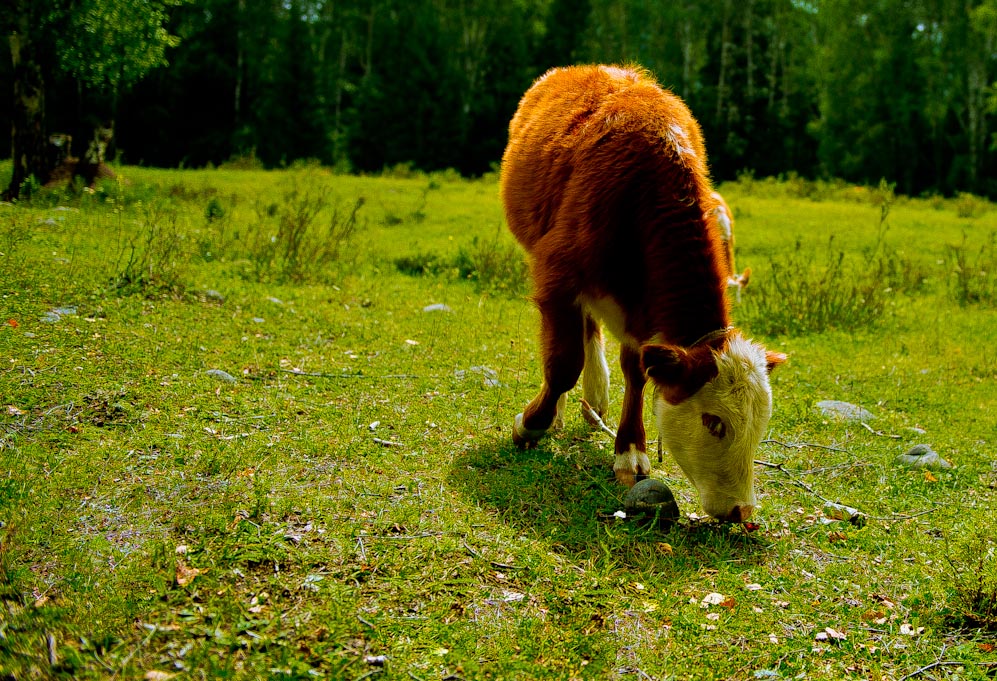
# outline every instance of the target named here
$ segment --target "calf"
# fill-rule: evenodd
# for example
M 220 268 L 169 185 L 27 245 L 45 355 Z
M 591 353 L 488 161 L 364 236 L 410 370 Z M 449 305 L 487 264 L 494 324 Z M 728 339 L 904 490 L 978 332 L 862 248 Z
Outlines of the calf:
M 712 192 L 712 198 L 716 201 L 716 205 L 707 216 L 714 221 L 721 237 L 727 272 L 727 288 L 734 293 L 736 300 L 740 302 L 742 290 L 747 286 L 751 271 L 749 267 L 742 273 L 738 274 L 734 262 L 734 247 L 733 214 L 723 197 L 717 192 Z
M 660 88 L 644 70 L 607 66 L 584 66 L 551 70 L 526 92 L 510 125 L 509 142 L 503 158 L 501 191 L 509 228 L 528 253 L 536 302 L 542 317 L 543 383 L 539 393 L 514 420 L 513 440 L 522 446 L 538 441 L 550 428 L 562 426 L 566 395 L 582 375 L 583 398 L 601 419 L 609 405 L 609 370 L 605 359 L 601 323 L 620 340 L 620 362 L 626 385 L 615 444 L 617 480 L 630 486 L 650 472 L 643 418 L 643 388 L 648 377 L 654 385 L 657 423 L 665 446 L 697 488 L 705 511 L 720 520 L 747 520 L 756 504 L 753 488 L 753 456 L 772 414 L 768 372 L 786 358 L 745 339 L 730 323 L 725 291 L 728 272 L 718 222 L 709 217 L 719 204 L 712 191 L 699 126 L 681 100 Z

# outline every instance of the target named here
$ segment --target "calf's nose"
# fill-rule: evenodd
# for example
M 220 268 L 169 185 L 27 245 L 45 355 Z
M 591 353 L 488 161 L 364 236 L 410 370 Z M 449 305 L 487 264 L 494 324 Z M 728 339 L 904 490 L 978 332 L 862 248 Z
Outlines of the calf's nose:
M 754 506 L 749 504 L 735 506 L 727 518 L 728 521 L 737 523 L 744 522 L 751 516 L 754 510 Z

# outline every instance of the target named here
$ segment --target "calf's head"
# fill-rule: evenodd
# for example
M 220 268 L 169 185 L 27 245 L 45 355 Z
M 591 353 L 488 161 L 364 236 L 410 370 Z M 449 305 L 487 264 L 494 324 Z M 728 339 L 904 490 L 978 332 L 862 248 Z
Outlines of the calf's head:
M 739 522 L 746 521 L 756 506 L 753 484 L 753 464 L 754 454 L 766 430 L 773 409 L 768 373 L 787 358 L 784 354 L 772 352 L 743 338 L 738 331 L 728 331 L 719 350 L 705 342 L 689 348 L 667 345 L 647 345 L 642 348 L 643 369 L 655 386 L 655 409 L 659 432 L 665 446 L 697 489 L 704 509 L 710 515 L 721 520 Z

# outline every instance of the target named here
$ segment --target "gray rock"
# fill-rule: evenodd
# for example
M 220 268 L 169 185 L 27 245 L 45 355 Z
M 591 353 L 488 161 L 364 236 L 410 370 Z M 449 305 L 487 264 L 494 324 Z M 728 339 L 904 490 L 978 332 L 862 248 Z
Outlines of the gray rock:
M 824 400 L 817 403 L 817 406 L 824 415 L 834 417 L 842 420 L 854 422 L 864 422 L 875 418 L 872 413 L 861 407 L 847 402 L 835 400 Z
M 65 316 L 73 316 L 77 314 L 77 308 L 74 306 L 64 306 L 55 308 L 43 314 L 40 318 L 41 321 L 49 323 L 55 323 Z
M 912 447 L 904 454 L 899 455 L 893 460 L 897 464 L 913 468 L 922 468 L 938 470 L 943 469 L 949 469 L 953 467 L 951 463 L 943 458 L 928 445 L 924 444 L 917 444 Z
M 659 480 L 651 478 L 646 478 L 636 483 L 628 492 L 624 500 L 624 509 L 628 517 L 633 517 L 644 523 L 656 523 L 660 529 L 667 530 L 680 518 L 680 511 L 674 495 L 668 486 Z
M 445 304 L 441 303 L 428 305 L 423 308 L 423 312 L 433 312 L 435 311 L 450 312 L 451 308 Z
M 208 375 L 223 381 L 231 383 L 235 383 L 237 380 L 234 376 L 222 370 L 216 369 L 210 369 L 205 372 Z

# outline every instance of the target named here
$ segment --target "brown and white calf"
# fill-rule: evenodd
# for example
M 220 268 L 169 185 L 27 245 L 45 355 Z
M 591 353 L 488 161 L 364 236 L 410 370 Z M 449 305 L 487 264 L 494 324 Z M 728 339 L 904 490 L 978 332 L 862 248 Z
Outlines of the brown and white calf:
M 715 222 L 721 238 L 727 275 L 727 290 L 733 293 L 737 301 L 740 302 L 741 292 L 748 284 L 751 271 L 749 267 L 741 273 L 737 272 L 734 261 L 734 246 L 733 213 L 723 197 L 717 192 L 712 192 L 712 198 L 716 201 L 716 205 L 708 215 Z
M 582 376 L 583 398 L 601 418 L 609 405 L 609 377 L 600 322 L 620 340 L 620 362 L 626 383 L 615 447 L 615 472 L 619 481 L 631 485 L 650 472 L 643 421 L 643 390 L 648 377 L 655 387 L 655 409 L 662 442 L 698 490 L 704 511 L 721 520 L 744 521 L 756 506 L 753 484 L 753 456 L 771 416 L 769 373 L 786 355 L 767 351 L 731 327 L 725 292 L 728 272 L 717 221 L 710 217 L 718 204 L 711 188 L 700 128 L 680 99 L 659 87 L 645 71 L 627 67 L 585 66 L 550 70 L 526 92 L 511 123 L 509 142 L 503 158 L 501 192 L 510 229 L 529 254 L 536 303 L 542 316 L 543 383 L 539 393 L 515 419 L 513 437 L 520 446 L 535 442 L 553 427 L 562 426 L 567 393 Z

